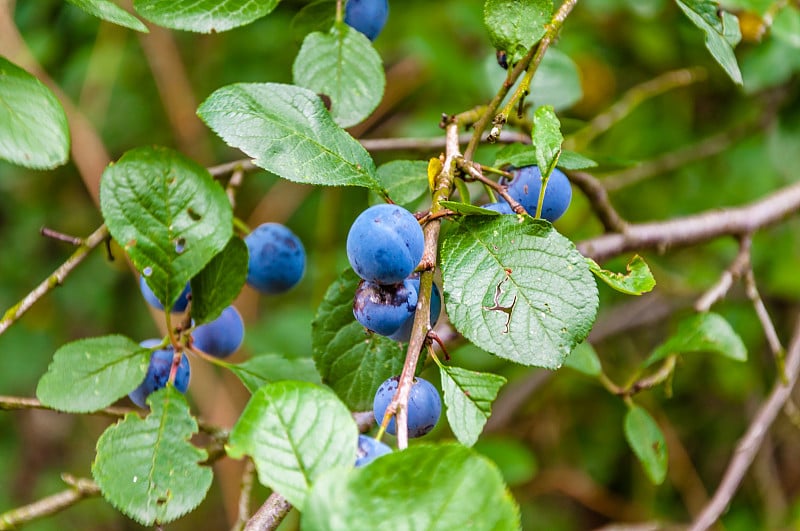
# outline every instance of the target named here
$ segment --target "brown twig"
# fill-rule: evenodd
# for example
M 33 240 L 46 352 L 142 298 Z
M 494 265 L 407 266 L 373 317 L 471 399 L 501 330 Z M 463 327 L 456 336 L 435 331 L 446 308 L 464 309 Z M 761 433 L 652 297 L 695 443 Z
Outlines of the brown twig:
M 748 269 L 744 276 L 744 281 L 746 293 L 754 308 L 765 334 L 766 339 L 780 369 L 781 377 L 785 378 L 783 371 L 783 366 L 785 355 L 785 350 L 779 338 L 774 324 L 771 319 L 757 288 L 755 278 L 752 269 Z
M 731 288 L 735 280 L 739 279 L 747 271 L 750 266 L 750 258 L 752 239 L 751 234 L 746 234 L 740 238 L 739 245 L 739 251 L 731 264 L 720 276 L 719 280 L 698 299 L 694 307 L 697 312 L 707 312 L 717 302 L 724 298 Z
M 628 223 L 620 216 L 611 203 L 603 183 L 586 172 L 572 171 L 567 173 L 571 182 L 578 186 L 589 201 L 589 204 L 607 232 L 613 232 L 624 233 L 628 227 Z
M 525 214 L 526 212 L 523 206 L 517 202 L 514 198 L 509 195 L 506 186 L 501 185 L 497 182 L 484 176 L 478 165 L 462 158 L 457 158 L 456 163 L 458 168 L 469 175 L 474 180 L 478 181 L 492 189 L 506 201 L 514 212 L 521 214 Z
M 81 500 L 100 496 L 100 490 L 97 484 L 89 479 L 75 478 L 65 475 L 61 477 L 70 487 L 54 495 L 39 500 L 30 504 L 13 509 L 0 515 L 0 530 L 8 530 L 15 529 L 22 525 L 44 517 L 52 515 L 70 507 Z
M 252 459 L 246 457 L 242 474 L 238 508 L 238 516 L 236 521 L 230 531 L 241 531 L 250 518 L 250 498 L 254 484 L 255 472 L 255 466 Z
M 245 527 L 245 531 L 273 531 L 277 528 L 293 507 L 284 497 L 277 493 L 272 493 L 258 510 L 248 521 Z
M 79 246 L 84 243 L 84 239 L 62 233 L 47 227 L 40 227 L 40 234 L 45 237 L 64 242 L 69 243 L 75 246 Z

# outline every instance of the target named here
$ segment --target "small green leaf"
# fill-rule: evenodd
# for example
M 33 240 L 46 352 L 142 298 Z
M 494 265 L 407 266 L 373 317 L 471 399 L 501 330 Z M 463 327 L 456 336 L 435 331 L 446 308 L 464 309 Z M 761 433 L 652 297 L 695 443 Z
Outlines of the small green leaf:
M 507 381 L 504 377 L 490 373 L 480 373 L 456 367 L 440 365 L 441 381 L 448 421 L 455 436 L 464 446 L 472 446 L 477 440 L 491 413 L 491 406 L 500 389 Z
M 335 20 L 336 5 L 335 0 L 319 0 L 306 5 L 300 9 L 291 21 L 290 27 L 293 37 L 300 43 L 307 34 L 317 31 L 324 32 L 329 30 L 333 27 Z
M 714 0 L 675 0 L 678 6 L 691 21 L 695 25 L 706 33 L 705 43 L 707 48 L 714 58 L 738 86 L 743 84 L 742 76 L 731 44 L 726 38 L 736 34 L 738 30 L 737 18 L 732 16 L 721 19 L 717 13 L 718 3 Z M 736 31 L 732 26 L 737 23 Z
M 502 216 L 503 214 L 494 210 L 486 209 L 478 206 L 455 201 L 440 201 L 440 205 L 459 214 L 472 215 Z
M 552 106 L 541 106 L 534 113 L 533 120 L 534 128 L 532 138 L 535 149 L 537 164 L 542 174 L 543 179 L 548 177 L 556 165 L 561 152 L 561 146 L 563 142 L 563 138 L 560 128 L 560 122 L 557 117 Z
M 151 351 L 126 337 L 117 335 L 78 340 L 67 344 L 57 350 L 49 367 L 38 383 L 36 393 L 38 399 L 45 405 L 61 411 L 76 413 L 85 413 L 95 411 L 108 406 L 134 389 L 144 380 L 149 363 Z
M 523 216 L 508 215 L 493 217 L 466 216 L 446 236 L 442 244 L 441 260 L 446 308 L 452 323 L 463 335 L 477 346 L 500 357 L 523 364 L 555 369 L 559 367 L 575 346 L 586 338 L 596 317 L 598 298 L 595 281 L 583 257 L 575 248 L 574 244 L 555 230 L 548 222 Z
M 66 0 L 70 3 L 78 7 L 87 13 L 101 19 L 139 32 L 148 33 L 149 31 L 145 25 L 137 18 L 132 15 L 109 0 Z
M 263 354 L 252 357 L 243 363 L 226 365 L 242 382 L 251 394 L 256 392 L 260 388 L 270 383 L 286 380 L 297 380 L 321 384 L 320 377 L 316 370 L 312 358 L 298 358 L 290 359 L 278 354 Z
M 709 352 L 718 354 L 737 361 L 747 361 L 747 350 L 742 340 L 727 321 L 721 315 L 711 312 L 705 312 L 692 315 L 680 322 L 676 332 L 665 342 L 656 348 L 651 355 L 644 363 L 646 367 L 673 354 L 696 352 Z
M 155 24 L 168 28 L 204 33 L 222 32 L 248 24 L 270 13 L 278 4 L 280 0 L 134 0 L 134 7 L 138 13 Z
M 327 95 L 331 100 L 330 113 L 336 123 L 342 127 L 348 127 L 359 123 L 369 116 L 381 101 L 385 86 L 385 76 L 380 55 L 376 52 L 368 38 L 359 32 L 342 23 L 334 26 L 329 33 L 314 32 L 305 37 L 302 46 L 295 59 L 293 70 L 294 83 L 318 93 Z
M 537 105 L 551 105 L 556 110 L 567 109 L 582 99 L 583 93 L 579 68 L 569 56 L 557 49 L 551 47 L 547 51 L 531 83 L 530 91 L 531 97 Z
M 263 84 L 236 84 L 223 87 L 214 92 L 199 108 L 198 114 L 226 143 L 241 150 L 254 159 L 255 164 L 288 180 L 303 183 L 336 186 L 364 186 L 381 192 L 382 188 L 376 179 L 374 162 L 361 144 L 334 123 L 319 96 L 308 89 L 284 84 L 267 83 Z
M 237 459 L 247 454 L 253 458 L 261 483 L 280 493 L 294 506 L 302 512 L 306 497 L 314 481 L 325 471 L 338 466 L 353 466 L 356 456 L 358 430 L 349 411 L 328 389 L 304 382 L 283 381 L 264 386 L 254 393 L 232 431 L 226 448 L 229 455 Z
M 377 178 L 394 203 L 405 206 L 413 203 L 428 192 L 427 177 L 428 161 L 395 160 L 379 166 L 377 170 Z
M 126 152 L 117 163 L 110 164 L 103 173 L 100 189 L 100 204 L 104 219 L 112 236 L 123 246 L 139 272 L 147 278 L 147 283 L 160 301 L 165 301 L 165 307 L 171 307 L 185 287 L 186 283 L 226 246 L 233 233 L 232 210 L 227 197 L 219 183 L 215 182 L 205 168 L 175 151 L 159 147 L 144 147 Z
M 625 437 L 644 469 L 651 482 L 657 485 L 662 483 L 666 476 L 668 461 L 668 453 L 666 444 L 663 434 L 655 421 L 646 410 L 634 404 L 627 412 L 624 421 L 624 429 Z
M 312 341 L 313 357 L 323 382 L 332 388 L 345 404 L 354 411 L 371 410 L 375 392 L 383 381 L 400 373 L 406 355 L 400 344 L 386 337 L 366 331 L 354 318 L 352 309 L 354 294 L 360 279 L 351 269 L 347 269 L 328 289 L 312 323 Z
M 144 420 L 134 413 L 127 414 L 124 419 L 109 427 L 97 441 L 97 455 L 92 466 L 92 473 L 105 499 L 122 512 L 144 526 L 167 523 L 180 517 L 197 507 L 204 499 L 213 479 L 211 468 L 198 464 L 207 458 L 207 453 L 189 443 L 189 438 L 198 431 L 197 423 L 190 413 L 186 397 L 172 386 L 167 387 L 152 394 L 146 399 L 152 410 Z
M 225 248 L 211 259 L 207 265 L 191 280 L 192 302 L 191 315 L 197 325 L 212 321 L 218 317 L 223 310 L 231 304 L 238 295 L 246 280 L 248 268 L 248 248 L 241 238 L 234 236 L 229 241 Z
M 558 160 L 557 167 L 566 170 L 579 170 L 593 168 L 598 166 L 598 163 L 593 160 L 578 153 L 571 151 L 563 150 L 560 155 Z
M 539 164 L 536 157 L 536 148 L 532 145 L 517 143 L 513 143 L 502 148 L 497 152 L 494 167 L 501 167 L 506 165 L 510 165 L 514 167 L 521 167 Z M 578 170 L 591 168 L 599 166 L 597 162 L 575 152 L 563 150 L 558 158 L 557 167 L 567 170 Z
M 487 28 L 492 45 L 497 49 L 506 51 L 509 58 L 509 64 L 513 64 L 523 57 L 545 34 L 545 27 L 550 21 L 553 10 L 553 0 L 486 0 L 484 7 L 484 21 Z
M 0 56 L 0 157 L 14 164 L 35 169 L 51 169 L 66 163 L 69 157 L 70 142 L 69 131 L 66 115 L 60 103 L 54 94 L 34 76 Z
M 571 368 L 588 376 L 593 377 L 597 377 L 601 375 L 602 371 L 601 363 L 597 354 L 593 347 L 588 341 L 584 342 L 576 346 L 570 355 L 565 359 L 564 366 Z
M 310 531 L 343 531 L 377 529 L 389 529 L 395 531 L 449 531 L 466 529 L 508 531 L 520 529 L 519 510 L 504 484 L 496 466 L 487 459 L 466 447 L 454 444 L 417 445 L 400 452 L 393 452 L 362 468 L 346 470 L 334 470 L 322 477 L 314 486 L 301 517 L 301 528 Z
M 656 282 L 646 262 L 638 255 L 634 255 L 628 263 L 626 267 L 627 273 L 625 274 L 612 272 L 604 269 L 590 258 L 586 258 L 590 270 L 608 285 L 614 289 L 620 292 L 631 295 L 640 295 L 652 291 L 656 284 Z

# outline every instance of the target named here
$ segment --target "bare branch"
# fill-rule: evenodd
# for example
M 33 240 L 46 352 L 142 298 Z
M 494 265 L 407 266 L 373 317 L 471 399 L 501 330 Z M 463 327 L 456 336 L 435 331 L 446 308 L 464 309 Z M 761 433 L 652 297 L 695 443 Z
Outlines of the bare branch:
M 774 324 L 759 294 L 752 269 L 748 269 L 744 278 L 746 292 L 753 305 L 762 327 L 771 350 L 776 360 L 781 364 L 785 355 L 785 350 L 782 345 L 779 338 Z
M 293 507 L 284 497 L 277 493 L 273 493 L 250 519 L 245 526 L 245 531 L 273 531 L 277 528 Z
M 740 247 L 736 257 L 729 267 L 722 273 L 718 281 L 708 290 L 701 296 L 695 304 L 695 310 L 698 312 L 706 312 L 717 302 L 726 296 L 732 286 L 734 281 L 738 279 L 747 271 L 750 266 L 750 257 L 752 238 L 750 235 L 745 235 L 740 240 Z
M 236 521 L 230 531 L 241 531 L 250 518 L 250 498 L 254 482 L 255 472 L 255 466 L 252 459 L 246 457 L 243 470 L 238 507 L 238 516 Z
M 0 530 L 16 529 L 20 525 L 57 513 L 70 507 L 81 500 L 99 496 L 100 490 L 96 483 L 88 479 L 70 477 L 65 475 L 61 477 L 71 487 L 56 494 L 42 499 L 30 504 L 10 510 L 0 515 Z

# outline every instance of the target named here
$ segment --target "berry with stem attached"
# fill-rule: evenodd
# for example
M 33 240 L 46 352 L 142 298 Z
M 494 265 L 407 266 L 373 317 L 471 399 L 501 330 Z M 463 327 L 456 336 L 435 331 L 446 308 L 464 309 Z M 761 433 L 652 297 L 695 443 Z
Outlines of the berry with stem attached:
M 129 397 L 138 407 L 147 408 L 146 399 L 152 393 L 167 386 L 174 356 L 173 347 L 169 346 L 162 349 L 154 350 L 151 355 L 149 364 L 145 378 L 137 388 L 129 393 Z M 188 359 L 185 354 L 182 354 L 181 361 L 177 368 L 173 384 L 180 392 L 185 393 L 188 387 L 190 379 L 190 367 Z M 152 348 L 162 344 L 161 340 L 152 339 L 141 342 L 142 347 Z
M 434 386 L 426 380 L 416 376 L 409 393 L 407 417 L 408 436 L 412 438 L 423 436 L 433 429 L 441 414 L 441 400 L 438 392 Z M 396 376 L 390 378 L 383 382 L 376 392 L 373 403 L 373 411 L 377 423 L 381 424 L 386 411 L 398 387 L 400 377 Z M 396 419 L 392 418 L 386 427 L 386 432 L 392 435 L 396 435 Z

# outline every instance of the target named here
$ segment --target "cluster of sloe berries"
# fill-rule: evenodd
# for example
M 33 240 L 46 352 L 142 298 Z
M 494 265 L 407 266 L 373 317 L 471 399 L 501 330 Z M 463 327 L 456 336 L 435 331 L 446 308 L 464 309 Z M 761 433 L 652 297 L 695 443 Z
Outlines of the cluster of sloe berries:
M 277 223 L 266 223 L 259 226 L 244 238 L 249 253 L 247 283 L 258 291 L 267 294 L 285 293 L 299 282 L 305 272 L 306 254 L 301 241 L 289 228 Z M 190 344 L 192 348 L 218 358 L 226 358 L 238 350 L 244 340 L 244 325 L 241 315 L 234 306 L 227 306 L 215 320 L 193 328 L 190 333 Z M 150 339 L 140 344 L 153 350 L 145 379 L 129 396 L 134 403 L 141 407 L 146 407 L 146 398 L 153 392 L 166 386 L 173 362 L 174 352 L 172 345 L 162 346 L 164 342 L 158 339 Z M 189 359 L 183 354 L 174 377 L 174 387 L 184 393 L 188 387 L 190 376 Z M 156 309 L 164 310 L 164 304 L 154 295 L 143 274 L 140 278 L 140 290 L 145 300 Z M 191 298 L 190 284 L 188 283 L 170 310 L 173 314 L 187 311 Z
M 507 185 L 507 193 L 524 208 L 531 216 L 535 215 L 541 187 L 541 173 L 537 165 L 533 165 L 512 169 L 513 179 L 509 182 L 504 179 L 500 179 L 500 184 Z M 548 181 L 542 205 L 541 218 L 554 222 L 564 214 L 570 203 L 572 195 L 571 185 L 566 175 L 558 169 L 553 169 Z M 502 198 L 499 202 L 483 205 L 484 208 L 496 211 L 502 214 L 514 214 L 509 204 Z
M 420 282 L 414 271 L 422 258 L 424 247 L 424 235 L 418 221 L 408 210 L 394 204 L 381 204 L 369 208 L 360 214 L 351 226 L 347 239 L 347 256 L 353 269 L 361 279 L 354 296 L 353 311 L 356 320 L 370 331 L 400 341 L 409 341 L 419 296 Z M 417 377 L 410 391 L 408 407 L 408 433 L 410 437 L 419 437 L 429 432 L 435 425 L 441 413 L 441 401 L 437 391 L 429 382 Z M 376 392 L 373 407 L 376 420 L 380 424 L 398 385 L 399 377 L 392 377 L 384 382 Z M 359 443 L 358 465 L 364 464 L 389 451 L 387 445 L 363 436 Z M 434 284 L 431 295 L 430 324 L 434 325 L 441 311 L 442 301 L 438 287 Z M 396 424 L 393 418 L 385 431 L 396 436 Z

